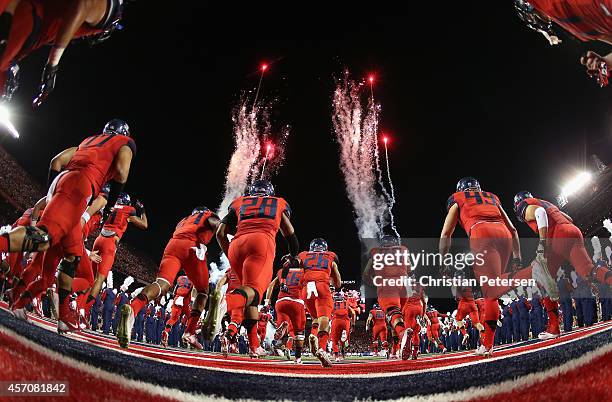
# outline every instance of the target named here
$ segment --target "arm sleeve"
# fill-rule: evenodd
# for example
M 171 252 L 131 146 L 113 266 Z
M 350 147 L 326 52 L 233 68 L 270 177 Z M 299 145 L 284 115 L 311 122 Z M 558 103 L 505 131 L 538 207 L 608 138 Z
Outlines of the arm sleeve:
M 538 207 L 535 211 L 535 216 L 537 224 L 538 229 L 547 228 L 548 226 L 548 217 L 546 211 L 543 207 Z

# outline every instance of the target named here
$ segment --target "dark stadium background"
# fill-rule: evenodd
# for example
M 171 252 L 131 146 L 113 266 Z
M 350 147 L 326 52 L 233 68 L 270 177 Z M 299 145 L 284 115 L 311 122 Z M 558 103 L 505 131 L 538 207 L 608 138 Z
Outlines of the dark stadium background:
M 387 16 L 372 16 L 378 9 L 355 9 L 343 14 L 312 8 L 288 18 L 254 9 L 245 17 L 237 17 L 232 10 L 220 10 L 187 2 L 156 4 L 142 0 L 127 6 L 123 30 L 95 49 L 79 43 L 64 54 L 56 90 L 41 109 L 33 111 L 29 104 L 47 53 L 42 50 L 22 63 L 22 85 L 12 107 L 21 137 L 18 141 L 3 135 L 0 141 L 38 181 L 46 181 L 48 161 L 57 152 L 100 130 L 108 119 L 118 116 L 128 121 L 139 149 L 126 190 L 145 203 L 151 227 L 147 232 L 130 229 L 124 239 L 157 260 L 177 221 L 200 203 L 216 209 L 222 197 L 225 168 L 233 148 L 230 114 L 242 91 L 256 87 L 260 62 L 271 63 L 262 88 L 262 97 L 279 99 L 273 121 L 292 125 L 285 165 L 273 181 L 279 194 L 290 202 L 298 235 L 304 247 L 315 236 L 325 237 L 339 255 L 344 279 L 358 279 L 360 268 L 359 246 L 351 206 L 345 194 L 331 123 L 331 98 L 334 80 L 346 66 L 357 79 L 373 71 L 376 75 L 375 96 L 382 103 L 381 130 L 391 133 L 390 156 L 397 194 L 396 221 L 403 237 L 437 237 L 445 214 L 445 202 L 460 177 L 470 175 L 479 178 L 484 188 L 497 194 L 511 214 L 513 193 L 527 188 L 542 198 L 554 199 L 564 181 L 582 168 L 591 153 L 598 153 L 607 164 L 610 160 L 612 113 L 610 90 L 601 90 L 587 76 L 577 59 L 588 47 L 564 36 L 562 45 L 552 49 L 540 35 L 530 30 L 516 17 L 510 0 L 490 8 L 486 2 L 475 6 L 434 2 L 411 2 L 409 10 L 380 9 Z M 519 226 L 520 234 L 530 236 L 526 226 Z

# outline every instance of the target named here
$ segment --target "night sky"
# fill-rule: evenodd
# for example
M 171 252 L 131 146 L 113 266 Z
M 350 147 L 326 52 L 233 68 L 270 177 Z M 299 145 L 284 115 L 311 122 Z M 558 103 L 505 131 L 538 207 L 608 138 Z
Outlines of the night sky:
M 355 79 L 376 73 L 375 95 L 382 106 L 381 129 L 391 134 L 390 157 L 397 192 L 396 219 L 403 237 L 438 237 L 445 214 L 445 203 L 461 176 L 477 176 L 485 190 L 496 193 L 511 216 L 512 198 L 518 190 L 529 189 L 538 197 L 554 199 L 564 180 L 583 167 L 584 154 L 598 153 L 607 164 L 612 158 L 611 147 L 612 103 L 609 89 L 601 89 L 588 77 L 577 59 L 589 47 L 563 35 L 563 44 L 552 49 L 541 36 L 525 27 L 515 14 L 510 0 L 494 9 L 459 4 L 442 8 L 440 2 L 418 2 L 406 15 L 389 10 L 390 16 L 375 16 L 363 9 L 357 17 L 312 10 L 284 18 L 249 13 L 244 17 L 183 1 L 173 9 L 162 9 L 146 0 L 128 5 L 123 30 L 95 49 L 83 44 L 70 47 L 64 55 L 55 92 L 38 111 L 29 106 L 48 50 L 41 50 L 22 62 L 22 87 L 11 105 L 21 137 L 18 141 L 2 135 L 2 143 L 41 184 L 46 181 L 49 159 L 58 152 L 100 131 L 107 120 L 118 116 L 130 124 L 138 149 L 126 191 L 145 202 L 149 218 L 149 231 L 129 230 L 124 239 L 158 260 L 177 221 L 201 203 L 215 210 L 222 197 L 225 170 L 233 148 L 230 113 L 243 91 L 256 87 L 261 61 L 271 63 L 261 91 L 264 99 L 278 98 L 274 123 L 291 125 L 285 164 L 273 181 L 279 194 L 291 203 L 295 228 L 304 247 L 313 237 L 324 236 L 340 257 L 341 269 L 347 279 L 356 279 L 359 271 L 359 247 L 351 206 L 345 194 L 331 122 L 331 100 L 335 78 L 347 67 Z M 520 234 L 531 235 L 526 226 L 520 226 Z

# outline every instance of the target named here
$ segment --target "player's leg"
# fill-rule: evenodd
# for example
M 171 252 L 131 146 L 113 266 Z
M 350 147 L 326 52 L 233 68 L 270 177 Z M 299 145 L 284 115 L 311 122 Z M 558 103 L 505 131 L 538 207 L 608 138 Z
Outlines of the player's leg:
M 378 354 L 378 344 L 380 336 L 380 335 L 382 331 L 381 325 L 374 325 L 372 329 L 372 343 L 371 348 L 374 355 Z
M 72 282 L 83 255 L 84 249 L 82 235 L 82 230 L 79 216 L 79 221 L 61 240 L 61 246 L 64 255 L 57 268 L 58 272 L 57 283 L 59 306 L 58 333 L 62 333 L 80 330 L 78 319 L 78 312 L 72 307 L 70 295 L 72 294 Z
M 191 306 L 189 316 L 183 336 L 183 340 L 192 346 L 197 349 L 202 349 L 202 345 L 198 341 L 195 335 L 199 321 L 207 302 L 209 293 L 209 275 L 206 260 L 199 260 L 191 249 L 189 259 L 183 264 L 183 268 L 186 274 L 193 285 L 197 292 L 195 299 Z
M 404 322 L 406 326 L 403 337 L 400 340 L 400 351 L 402 360 L 407 360 L 412 353 L 412 347 L 413 349 L 412 341 L 414 333 L 418 331 L 418 324 L 416 320 L 416 317 L 421 314 L 422 307 L 420 302 L 410 301 L 405 304 L 402 311 Z
M 95 274 L 95 280 L 88 299 L 90 301 L 97 297 L 109 273 L 112 269 L 114 262 L 116 250 L 116 241 L 114 236 L 110 237 L 106 237 L 99 235 L 94 242 L 93 250 L 98 252 L 102 260 L 99 264 L 94 264 Z
M 295 302 L 293 308 L 292 306 L 293 311 L 290 315 L 293 329 L 295 333 L 293 345 L 293 348 L 295 356 L 295 364 L 301 364 L 301 358 L 305 337 L 305 332 L 306 318 L 304 308 L 300 303 Z
M 318 348 L 316 356 L 324 367 L 328 367 L 331 366 L 331 361 L 327 352 L 327 345 L 329 340 L 330 326 L 330 318 L 333 307 L 333 301 L 329 285 L 323 282 L 316 282 L 318 296 L 315 300 L 315 304 L 318 316 L 318 332 L 317 336 L 318 340 Z
M 403 338 L 405 329 L 405 325 L 403 316 L 402 312 L 401 303 L 399 296 L 394 297 L 379 297 L 378 300 L 381 306 L 381 309 L 385 312 L 387 320 L 393 330 L 398 338 L 401 339 Z

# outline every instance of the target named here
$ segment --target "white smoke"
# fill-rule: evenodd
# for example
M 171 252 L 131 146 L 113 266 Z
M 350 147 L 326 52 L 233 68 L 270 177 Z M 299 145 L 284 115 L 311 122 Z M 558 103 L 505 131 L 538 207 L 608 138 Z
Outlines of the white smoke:
M 232 113 L 234 144 L 234 151 L 230 159 L 226 173 L 225 189 L 224 196 L 217 210 L 217 214 L 221 217 L 225 216 L 232 201 L 243 195 L 246 189 L 251 182 L 261 177 L 265 154 L 265 148 L 268 144 L 272 144 L 263 174 L 263 178 L 268 178 L 275 173 L 284 161 L 285 147 L 289 132 L 289 125 L 277 131 L 278 135 L 274 136 L 270 115 L 273 103 L 259 103 L 252 105 L 248 96 L 243 95 Z M 229 262 L 224 254 L 221 254 L 219 265 L 215 265 L 211 273 L 210 282 L 216 283 L 229 267 Z
M 344 176 L 348 198 L 353 205 L 356 216 L 355 222 L 358 229 L 358 234 L 361 239 L 381 237 L 387 219 L 388 203 L 385 197 L 378 193 L 377 188 L 381 174 L 378 164 L 378 149 L 377 140 L 378 117 L 380 109 L 379 105 L 371 103 L 364 113 L 362 102 L 364 83 L 356 83 L 348 78 L 348 73 L 345 73 L 344 79 L 339 81 L 333 96 L 333 114 L 332 118 L 335 134 L 340 147 L 340 168 Z M 384 186 L 380 186 L 385 194 Z

